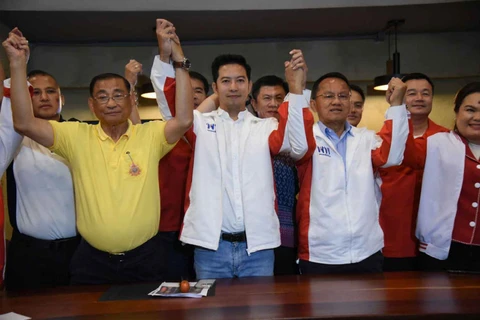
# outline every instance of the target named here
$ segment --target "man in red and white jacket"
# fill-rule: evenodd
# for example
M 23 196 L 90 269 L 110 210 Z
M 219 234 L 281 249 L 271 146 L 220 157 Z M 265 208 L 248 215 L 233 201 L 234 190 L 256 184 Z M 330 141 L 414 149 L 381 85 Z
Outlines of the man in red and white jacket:
M 403 163 L 402 165 L 378 169 L 378 181 L 381 189 L 382 197 L 380 209 L 380 224 L 383 230 L 385 245 L 383 249 L 384 261 L 384 271 L 409 271 L 418 269 L 417 257 L 418 253 L 418 241 L 415 235 L 415 230 L 422 183 L 423 168 L 416 168 Z M 427 138 L 439 132 L 446 132 L 450 130 L 438 125 L 429 118 L 432 107 L 434 88 L 433 83 L 428 76 L 420 73 L 413 73 L 405 76 L 401 79 L 407 86 L 405 98 L 405 104 L 411 115 L 412 128 L 411 137 L 416 147 L 416 152 L 426 154 Z
M 317 111 L 320 121 L 313 127 L 313 134 L 309 139 L 304 141 L 302 152 L 309 148 L 306 155 L 298 164 L 300 191 L 297 208 L 297 219 L 299 231 L 299 256 L 301 273 L 308 274 L 355 272 L 381 272 L 383 259 L 381 251 L 383 244 L 383 234 L 378 221 L 378 203 L 376 199 L 374 172 L 375 168 L 401 164 L 409 131 L 406 107 L 402 104 L 406 87 L 400 79 L 395 78 L 391 80 L 387 94 L 387 101 L 392 107 L 388 110 L 385 124 L 379 134 L 365 128 L 352 127 L 347 121 L 350 108 L 350 88 L 347 78 L 339 73 L 329 73 L 319 78 L 313 85 L 310 105 Z
M 165 280 L 170 281 L 177 281 L 194 278 L 193 263 L 193 250 L 191 246 L 184 246 L 179 240 L 179 234 L 183 222 L 186 185 L 190 161 L 192 156 L 192 147 L 184 136 L 178 142 L 172 150 L 160 160 L 158 171 L 161 205 L 161 216 L 159 228 L 159 245 L 165 250 L 165 258 L 167 262 Z M 157 34 L 159 57 L 155 59 L 159 67 L 154 69 L 155 77 L 162 85 L 156 97 L 163 120 L 167 121 L 175 115 L 175 73 L 170 63 L 172 50 L 171 40 L 166 36 L 166 24 L 159 23 Z M 195 110 L 206 99 L 208 91 L 208 81 L 201 74 L 191 71 L 189 73 L 192 86 Z M 165 64 L 160 64 L 158 59 Z

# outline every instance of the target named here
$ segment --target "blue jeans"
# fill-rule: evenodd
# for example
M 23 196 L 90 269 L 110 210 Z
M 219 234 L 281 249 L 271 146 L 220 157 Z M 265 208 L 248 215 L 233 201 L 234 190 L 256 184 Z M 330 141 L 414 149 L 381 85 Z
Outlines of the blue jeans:
M 259 276 L 272 276 L 274 264 L 274 250 L 270 249 L 258 251 L 253 253 L 249 256 L 246 251 L 247 247 L 246 242 L 231 242 L 220 239 L 219 246 L 217 251 L 205 249 L 200 247 L 195 247 L 194 258 L 194 262 L 197 279 L 210 279 Z

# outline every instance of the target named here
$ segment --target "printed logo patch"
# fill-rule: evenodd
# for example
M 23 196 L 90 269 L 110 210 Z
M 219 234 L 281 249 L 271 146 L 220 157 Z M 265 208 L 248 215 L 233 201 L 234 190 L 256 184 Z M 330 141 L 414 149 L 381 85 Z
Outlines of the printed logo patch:
M 216 124 L 211 124 L 207 123 L 206 126 L 207 124 L 207 131 L 214 132 L 216 132 Z
M 323 146 L 317 146 L 317 150 L 319 154 L 319 155 L 324 156 L 332 157 L 331 156 L 331 151 L 329 147 Z

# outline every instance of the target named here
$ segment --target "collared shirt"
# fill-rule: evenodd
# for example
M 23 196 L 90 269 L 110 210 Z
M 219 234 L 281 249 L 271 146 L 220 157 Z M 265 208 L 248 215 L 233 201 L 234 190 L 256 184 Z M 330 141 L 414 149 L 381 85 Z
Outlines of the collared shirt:
M 226 152 L 226 171 L 224 175 L 223 208 L 223 212 L 222 231 L 228 233 L 241 232 L 245 230 L 242 194 L 241 188 L 242 184 L 241 180 L 242 176 L 241 171 L 243 158 L 240 154 L 240 146 L 239 141 L 241 140 L 242 130 L 244 123 L 244 118 L 247 110 L 240 112 L 237 120 L 233 120 L 227 112 L 219 108 L 218 111 L 218 116 L 223 120 L 225 137 L 225 141 L 227 145 Z
M 78 231 L 89 244 L 100 250 L 112 253 L 118 253 L 128 251 L 141 245 L 157 234 L 160 216 L 160 207 L 158 177 L 158 161 L 176 145 L 167 143 L 164 133 L 166 122 L 152 121 L 144 124 L 132 125 L 130 121 L 128 129 L 116 143 L 104 132 L 100 125 L 89 125 L 85 123 L 61 123 L 50 121 L 54 131 L 54 145 L 49 148 L 70 161 L 75 191 L 75 195 Z
M 10 99 L 6 95 L 3 100 L 0 115 L 0 170 L 3 174 L 12 160 L 14 160 L 13 169 L 13 176 L 7 180 L 9 190 L 10 224 L 21 233 L 38 239 L 53 240 L 72 237 L 76 235 L 75 212 L 73 185 L 69 165 L 66 160 L 29 138 L 21 136 L 14 130 L 13 126 Z
M 347 134 L 353 136 L 353 133 L 351 131 L 352 126 L 347 122 L 345 122 L 345 129 L 340 137 L 331 129 L 327 127 L 320 121 L 318 121 L 318 125 L 321 131 L 325 133 L 325 134 L 334 145 L 337 151 L 342 157 L 344 165 L 344 168 L 346 168 L 346 160 L 347 140 Z
M 477 160 L 480 159 L 480 145 L 471 143 L 467 144 L 469 145 L 470 149 Z

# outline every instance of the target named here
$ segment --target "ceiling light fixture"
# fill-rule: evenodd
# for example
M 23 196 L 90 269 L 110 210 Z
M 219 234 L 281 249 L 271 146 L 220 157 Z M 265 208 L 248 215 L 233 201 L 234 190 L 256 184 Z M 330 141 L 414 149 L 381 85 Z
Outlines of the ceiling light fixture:
M 392 77 L 398 77 L 400 78 L 404 76 L 400 72 L 400 54 L 397 50 L 397 27 L 404 24 L 406 20 L 402 19 L 403 20 L 392 20 L 388 21 L 386 27 L 382 32 L 388 32 L 388 52 L 389 60 L 386 61 L 386 68 L 387 74 L 375 77 L 374 82 L 374 90 L 386 91 L 388 87 L 388 84 Z M 390 57 L 390 50 L 391 44 L 390 42 L 392 30 L 393 28 L 394 42 L 394 46 L 393 61 Z
M 140 96 L 147 99 L 156 99 L 156 95 L 151 82 L 148 82 L 141 86 L 141 94 Z

